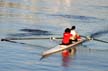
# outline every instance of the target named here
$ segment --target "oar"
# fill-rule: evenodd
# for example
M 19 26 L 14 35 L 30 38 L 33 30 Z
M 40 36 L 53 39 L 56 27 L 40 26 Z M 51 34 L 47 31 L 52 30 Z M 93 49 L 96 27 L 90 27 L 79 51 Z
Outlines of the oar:
M 89 40 L 93 40 L 105 43 L 108 43 L 108 41 L 101 40 L 99 39 L 93 38 L 89 36 L 85 36 L 81 35 L 81 37 L 83 37 Z
M 103 31 L 95 32 L 92 34 L 91 33 L 91 37 L 94 37 L 92 38 L 97 37 L 98 37 L 108 33 L 108 30 L 101 30 Z
M 36 40 L 43 39 L 52 39 L 50 40 L 58 39 L 62 39 L 62 37 L 32 37 L 30 38 L 5 38 L 1 39 L 1 41 L 5 41 L 9 40 L 7 41 L 12 40 L 35 40 L 38 39 Z
M 13 40 L 5 40 L 3 41 L 14 43 L 25 45 L 30 46 L 36 47 L 40 47 L 47 48 L 41 45 L 38 45 L 34 44 L 36 45 L 27 43 L 22 42 L 18 42 Z
M 62 37 L 33 37 L 29 38 L 4 38 L 0 40 L 2 41 L 6 41 L 17 40 L 33 40 L 46 39 L 54 40 L 58 39 L 62 39 Z M 85 36 L 81 35 L 81 37 L 83 37 L 89 40 L 93 40 L 101 42 L 108 43 L 108 41 L 101 40 L 99 39 L 93 38 L 89 36 Z M 13 42 L 14 41 L 12 41 L 12 42 Z
M 25 44 L 27 43 L 25 43 L 19 42 L 11 40 L 5 39 L 1 39 L 1 41 L 5 41 L 13 43 Z
M 93 39 L 93 40 L 101 42 L 108 43 L 108 41 L 101 40 L 94 38 Z

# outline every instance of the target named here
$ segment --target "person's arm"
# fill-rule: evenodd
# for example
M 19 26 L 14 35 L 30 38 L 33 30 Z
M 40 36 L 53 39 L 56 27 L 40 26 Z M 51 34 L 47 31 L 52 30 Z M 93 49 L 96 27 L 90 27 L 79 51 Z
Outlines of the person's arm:
M 76 37 L 77 40 L 81 40 L 81 38 L 79 34 L 77 32 Z

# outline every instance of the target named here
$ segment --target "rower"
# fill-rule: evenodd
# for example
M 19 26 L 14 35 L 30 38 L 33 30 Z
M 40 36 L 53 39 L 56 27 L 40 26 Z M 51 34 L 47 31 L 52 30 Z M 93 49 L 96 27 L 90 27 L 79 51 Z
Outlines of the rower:
M 71 32 L 70 34 L 70 29 L 68 28 L 66 28 L 63 34 L 62 44 L 65 45 L 69 45 L 70 43 L 70 39 L 72 36 Z
M 70 43 L 70 39 L 72 36 L 71 32 L 70 34 L 70 29 L 68 28 L 66 28 L 64 32 L 62 41 L 62 45 L 69 45 Z M 68 50 L 64 50 L 62 53 L 63 56 L 69 56 L 69 51 Z
M 71 35 L 74 35 L 70 38 L 70 42 L 73 43 L 77 42 L 77 41 L 81 40 L 81 38 L 78 33 L 77 33 L 75 29 L 77 28 L 74 26 L 72 26 L 70 30 L 72 31 L 70 31 Z M 71 55 L 75 54 L 76 50 L 75 46 L 74 48 L 69 49 L 69 51 Z
M 78 33 L 77 33 L 75 29 L 77 28 L 74 26 L 71 27 L 71 32 L 70 32 L 73 36 L 71 38 L 71 42 L 76 41 L 74 42 L 81 40 L 81 38 Z

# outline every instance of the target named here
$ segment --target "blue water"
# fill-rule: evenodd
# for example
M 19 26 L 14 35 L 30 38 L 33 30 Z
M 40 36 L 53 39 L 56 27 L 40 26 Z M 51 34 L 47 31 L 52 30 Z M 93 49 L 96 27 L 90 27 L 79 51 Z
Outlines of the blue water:
M 62 36 L 63 32 L 66 27 L 71 27 L 72 25 L 76 25 L 78 33 L 85 36 L 92 36 L 97 39 L 108 41 L 108 1 L 106 0 L 1 0 L 0 3 L 0 38 L 13 37 L 45 37 L 58 36 Z M 67 58 L 62 58 L 60 54 L 60 53 L 55 54 L 51 56 L 40 61 L 41 55 L 42 52 L 50 48 L 54 47 L 60 43 L 59 41 L 53 41 L 49 39 L 41 39 L 39 40 L 25 40 L 15 41 L 19 43 L 4 42 L 0 41 L 0 71 L 108 71 L 108 44 L 106 43 L 99 42 L 94 40 L 83 43 L 84 46 L 78 46 L 76 55 L 75 56 Z

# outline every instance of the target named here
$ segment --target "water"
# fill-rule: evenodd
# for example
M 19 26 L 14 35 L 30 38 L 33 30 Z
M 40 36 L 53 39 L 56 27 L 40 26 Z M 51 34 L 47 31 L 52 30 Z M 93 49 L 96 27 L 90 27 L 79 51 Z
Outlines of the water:
M 11 37 L 39 37 L 37 36 L 43 37 L 58 36 L 62 36 L 63 30 L 67 27 L 72 27 L 70 26 L 75 25 L 77 26 L 77 30 L 79 34 L 87 36 L 95 33 L 94 37 L 98 39 L 108 41 L 108 13 L 108 1 L 106 0 L 55 0 L 6 0 L 0 0 L 0 38 Z M 21 43 L 1 42 L 0 43 L 0 71 L 67 71 L 107 71 L 108 69 L 108 44 L 96 41 L 90 41 L 83 44 L 84 45 L 87 47 L 82 46 L 78 46 L 76 55 L 75 56 L 67 58 L 62 58 L 60 54 L 60 53 L 55 54 L 47 58 L 40 61 L 41 53 L 46 50 L 55 46 L 59 43 L 58 41 L 46 40 L 41 39 L 39 40 L 26 40 L 16 41 Z M 19 44 L 22 43 L 22 42 L 27 44 Z

